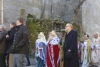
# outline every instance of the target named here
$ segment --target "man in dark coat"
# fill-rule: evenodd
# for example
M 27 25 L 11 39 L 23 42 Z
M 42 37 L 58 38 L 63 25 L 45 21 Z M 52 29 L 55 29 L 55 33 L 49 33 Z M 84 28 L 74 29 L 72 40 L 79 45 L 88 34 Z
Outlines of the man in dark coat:
M 72 31 L 73 27 L 71 23 L 69 23 L 65 25 L 67 26 L 65 28 L 67 33 L 65 37 L 64 50 L 64 67 L 79 67 L 78 55 L 77 46 L 77 32 L 73 30 Z
M 14 37 L 16 30 L 16 23 L 15 22 L 11 22 L 10 24 L 10 28 L 11 28 L 8 32 L 8 34 L 6 36 L 6 43 L 7 49 L 6 47 L 7 57 L 7 65 L 10 67 L 12 67 L 12 64 L 13 54 L 10 53 L 11 45 L 12 47 Z
M 15 22 L 11 22 L 10 24 L 10 28 L 11 28 L 8 32 L 8 34 L 6 36 L 6 42 L 7 48 L 7 52 L 8 54 L 13 43 L 14 36 L 16 31 L 16 23 Z
M 29 47 L 28 40 L 29 42 L 28 36 L 28 32 L 27 28 L 23 23 L 23 21 L 24 23 L 23 18 L 18 18 L 17 23 L 16 21 L 17 28 L 14 38 L 12 47 L 12 51 L 11 51 L 14 55 L 13 64 L 14 62 L 13 67 L 23 67 L 27 66 L 24 64 L 25 60 L 24 59 L 27 53 L 28 55 L 29 51 Z
M 5 25 L 1 25 L 0 40 L 0 67 L 6 67 L 6 65 L 5 61 L 6 59 L 5 60 L 6 53 L 6 34 L 7 36 L 6 26 Z

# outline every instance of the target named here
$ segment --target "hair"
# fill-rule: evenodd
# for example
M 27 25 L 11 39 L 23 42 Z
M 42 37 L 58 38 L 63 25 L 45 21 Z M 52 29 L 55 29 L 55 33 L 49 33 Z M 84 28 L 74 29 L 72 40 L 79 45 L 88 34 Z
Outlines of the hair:
M 52 30 L 51 33 L 52 34 L 55 36 L 57 36 L 56 31 L 54 30 Z
M 43 39 L 41 40 L 46 41 L 46 39 L 43 32 L 40 32 L 38 35 L 38 39 Z
M 89 35 L 87 34 L 86 35 L 89 39 Z
M 17 20 L 21 23 L 25 22 L 23 21 L 25 20 L 21 17 L 20 16 Z
M 93 33 L 99 35 L 99 33 L 97 32 Z
M 12 25 L 15 26 L 16 26 L 16 23 L 15 22 L 11 22 Z
M 6 30 L 6 27 L 3 23 L 1 26 L 1 30 Z
M 72 29 L 73 27 L 72 23 L 67 23 Z

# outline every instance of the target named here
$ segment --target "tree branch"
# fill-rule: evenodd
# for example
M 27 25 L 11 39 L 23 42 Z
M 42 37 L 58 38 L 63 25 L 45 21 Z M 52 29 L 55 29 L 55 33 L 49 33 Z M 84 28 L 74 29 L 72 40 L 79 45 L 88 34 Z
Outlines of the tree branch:
M 80 8 L 86 0 L 82 0 L 77 6 L 74 10 L 74 15 L 73 16 L 71 24 L 72 23 L 76 22 L 75 21 L 75 19 L 80 9 Z

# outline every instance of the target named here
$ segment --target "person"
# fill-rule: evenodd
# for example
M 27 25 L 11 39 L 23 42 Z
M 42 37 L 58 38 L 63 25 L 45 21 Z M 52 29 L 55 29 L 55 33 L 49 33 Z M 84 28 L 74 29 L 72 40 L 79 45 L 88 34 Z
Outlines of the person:
M 98 65 L 100 58 L 99 60 L 99 56 L 97 55 L 99 55 L 98 50 L 99 52 L 98 47 L 100 46 L 98 46 L 100 38 L 98 32 L 95 32 L 93 36 L 95 37 L 93 38 L 91 47 L 92 49 L 92 58 L 91 56 L 92 60 L 94 66 L 98 66 L 99 64 Z
M 79 40 L 78 42 L 78 46 L 77 44 L 78 49 L 78 53 L 79 63 L 80 66 L 81 61 L 80 63 L 81 55 L 81 44 Z
M 25 66 L 30 66 L 30 61 L 29 56 L 30 55 L 26 54 L 27 63 L 29 63 Z
M 60 49 L 59 53 L 60 57 L 59 56 L 60 60 L 60 67 L 64 67 L 63 66 L 64 62 L 63 64 L 64 60 L 63 62 L 64 58 L 64 53 L 63 49 L 64 43 L 64 37 L 66 36 L 62 36 L 60 42 L 60 46 L 59 44 Z
M 83 63 L 84 55 L 84 43 L 85 42 L 81 41 L 81 62 L 80 60 L 81 64 Z
M 8 61 L 7 59 L 8 63 L 7 61 L 9 67 L 12 67 L 12 64 L 13 54 L 9 53 L 9 49 L 10 49 L 13 43 L 14 36 L 16 31 L 16 23 L 15 22 L 11 22 L 10 25 L 10 30 L 9 30 L 7 35 L 6 36 L 6 45 L 7 47 L 6 52 L 8 53 L 7 58 L 8 56 Z
M 97 62 L 97 67 L 100 67 L 100 41 L 99 39 L 99 44 L 98 44 L 95 46 L 97 54 L 97 59 L 98 57 Z
M 89 39 L 89 35 L 85 35 L 84 48 L 84 57 L 82 67 L 89 67 L 91 64 L 91 40 Z
M 45 33 L 40 32 L 40 34 L 38 34 L 38 39 L 36 41 L 36 50 L 35 55 L 37 59 L 37 63 L 38 61 L 37 67 L 45 67 L 46 65 L 46 40 L 44 34 Z
M 50 32 L 49 37 L 47 43 L 48 44 L 47 47 L 46 59 L 47 67 L 58 67 L 58 63 L 59 55 L 59 49 L 60 51 L 59 47 L 59 43 L 60 41 L 55 31 L 51 31 L 53 32 Z
M 77 32 L 73 30 L 73 25 L 71 23 L 67 23 L 65 29 L 67 33 L 66 33 L 64 45 L 64 67 L 79 67 L 78 53 L 77 48 Z
M 17 19 L 16 26 L 17 24 L 16 28 L 16 32 L 14 36 L 13 42 L 11 50 L 11 54 L 12 52 L 14 54 L 13 63 L 13 67 L 25 67 L 26 66 L 24 62 L 25 62 L 25 57 L 27 53 L 28 55 L 29 51 L 29 47 L 28 40 L 29 42 L 28 33 L 27 27 L 23 24 L 24 22 L 23 17 L 22 19 L 21 17 Z
M 6 26 L 4 24 L 2 25 L 1 26 L 0 39 L 0 67 L 6 67 L 6 61 L 5 63 L 6 58 L 5 60 L 6 54 L 6 34 L 7 36 Z

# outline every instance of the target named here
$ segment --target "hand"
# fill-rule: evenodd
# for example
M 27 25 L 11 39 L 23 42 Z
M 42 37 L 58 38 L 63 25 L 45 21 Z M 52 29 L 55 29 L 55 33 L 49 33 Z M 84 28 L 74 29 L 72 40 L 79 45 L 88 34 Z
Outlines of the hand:
M 10 37 L 8 36 L 10 35 L 6 35 L 6 38 Z
M 68 52 L 71 52 L 71 50 L 68 50 Z

